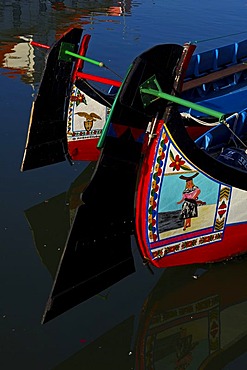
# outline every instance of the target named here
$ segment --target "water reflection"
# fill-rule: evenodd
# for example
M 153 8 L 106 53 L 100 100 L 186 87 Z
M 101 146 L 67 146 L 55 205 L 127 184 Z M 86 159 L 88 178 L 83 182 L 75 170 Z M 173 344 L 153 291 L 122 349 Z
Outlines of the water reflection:
M 247 314 L 247 295 L 243 286 L 247 276 L 247 259 L 240 261 L 234 261 L 224 264 L 204 265 L 195 271 L 193 266 L 166 270 L 155 288 L 149 296 L 145 304 L 140 320 L 137 342 L 137 353 L 143 354 L 137 360 L 138 364 L 137 368 L 160 369 L 165 367 L 169 369 L 220 369 L 235 360 L 246 352 L 247 332 L 245 325 Z
M 21 78 L 23 82 L 30 84 L 34 82 L 34 49 L 29 43 L 25 42 L 20 42 L 13 46 L 11 50 L 7 51 L 8 47 L 6 48 L 3 56 L 2 65 L 3 69 L 4 68 L 8 70 L 3 74 L 11 78 L 21 74 Z
M 176 268 L 166 270 L 153 290 L 148 296 L 143 305 L 141 314 L 138 318 L 138 329 L 135 331 L 135 321 L 133 316 L 128 318 L 62 363 L 54 368 L 54 370 L 67 370 L 81 366 L 86 363 L 89 369 L 107 368 L 107 364 L 112 364 L 110 368 L 127 369 L 140 369 L 157 370 L 166 368 L 179 370 L 188 369 L 192 370 L 205 369 L 228 369 L 228 364 L 233 363 L 233 368 L 237 368 L 238 360 L 242 365 L 246 356 L 247 340 L 246 320 L 247 296 L 244 286 L 247 276 L 247 261 L 229 262 L 231 263 L 209 266 L 201 266 L 197 271 L 195 266 Z M 199 278 L 195 279 L 195 274 L 199 270 Z M 134 335 L 135 346 L 131 348 Z
M 25 216 L 31 228 L 35 245 L 39 256 L 53 278 L 54 279 L 58 266 L 66 241 L 70 229 L 73 222 L 76 210 L 81 203 L 80 196 L 90 179 L 95 168 L 95 163 L 91 162 L 73 182 L 68 190 L 30 208 L 25 211 Z
M 246 355 L 247 341 L 247 330 L 245 325 L 247 317 L 247 295 L 245 287 L 247 276 L 247 259 L 243 258 L 224 263 L 170 268 L 163 271 L 161 275 L 156 275 L 157 283 L 151 292 L 146 291 L 147 298 L 142 305 L 141 314 L 137 312 L 89 343 L 84 337 L 79 340 L 84 348 L 54 368 L 54 370 L 73 369 L 87 363 L 87 369 L 106 368 L 110 362 L 111 368 L 126 369 L 153 369 L 158 370 L 163 368 L 180 370 L 185 369 L 213 369 L 226 368 L 230 362 L 236 363 Z M 58 195 L 27 210 L 25 214 L 33 233 L 35 244 L 40 258 L 54 278 L 57 267 L 66 239 L 68 231 L 74 218 L 76 208 L 81 204 L 80 195 L 88 182 L 94 170 L 95 163 L 91 163 L 71 185 L 68 191 Z M 109 303 L 118 312 L 119 301 L 111 299 Z
M 36 50 L 28 43 L 24 40 L 32 39 L 34 36 L 38 41 L 44 44 L 50 45 L 64 33 L 69 27 L 82 27 L 86 25 L 93 27 L 98 22 L 120 22 L 119 17 L 130 15 L 132 6 L 132 0 L 115 1 L 113 0 L 104 1 L 68 0 L 61 1 L 49 0 L 40 0 L 36 2 L 29 0 L 20 1 L 16 0 L 12 1 L 5 0 L 0 3 L 0 33 L 1 37 L 0 44 L 0 67 L 6 68 L 6 76 L 14 78 L 19 75 L 24 83 L 32 84 L 40 81 L 40 77 L 44 66 L 44 51 Z

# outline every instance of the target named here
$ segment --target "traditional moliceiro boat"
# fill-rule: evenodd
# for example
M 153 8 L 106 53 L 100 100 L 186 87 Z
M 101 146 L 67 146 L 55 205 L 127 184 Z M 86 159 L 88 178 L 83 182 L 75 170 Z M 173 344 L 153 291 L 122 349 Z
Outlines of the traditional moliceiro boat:
M 72 28 L 51 46 L 46 45 L 30 40 L 33 46 L 48 50 L 44 70 L 38 92 L 32 106 L 26 144 L 21 169 L 23 171 L 60 162 L 65 160 L 74 161 L 78 160 L 89 161 L 94 161 L 98 159 L 100 153 L 97 144 L 118 88 L 122 82 L 116 80 L 84 73 L 83 68 L 85 60 L 98 66 L 104 67 L 103 63 L 85 57 L 91 36 L 87 34 L 83 35 L 83 29 Z M 108 93 L 90 84 L 91 80 L 109 86 Z
M 178 104 L 167 105 L 162 118 L 156 125 L 154 138 L 145 154 L 138 179 L 135 214 L 137 239 L 143 255 L 145 259 L 158 267 L 165 267 L 190 263 L 212 262 L 230 258 L 246 252 L 246 241 L 245 234 L 247 215 L 244 208 L 244 203 L 247 199 L 246 186 L 247 153 L 246 138 L 246 109 L 245 105 L 246 87 L 246 66 L 242 59 L 244 55 L 240 53 L 246 42 L 242 42 L 193 57 L 194 74 L 200 73 L 200 63 L 207 66 L 209 74 L 202 73 L 200 77 L 184 83 L 184 90 L 191 98 L 197 94 L 200 107 L 179 99 L 168 99 Z M 186 128 L 193 121 L 212 127 L 195 140 L 191 139 Z M 156 79 L 152 78 L 149 84 L 156 85 L 153 91 L 146 89 L 147 81 L 140 90 L 143 101 L 153 96 L 168 98 L 163 95 Z M 213 122 L 208 121 L 209 115 L 218 118 Z M 224 59 L 224 69 L 220 65 Z M 189 112 L 185 107 L 191 107 Z M 208 63 L 211 57 L 212 64 Z
M 245 232 L 247 217 L 243 204 L 247 198 L 246 173 L 247 166 L 246 143 L 246 109 L 245 105 L 246 89 L 246 40 L 238 43 L 192 56 L 196 47 L 192 44 L 180 45 L 157 45 L 136 58 L 123 82 L 115 99 L 113 107 L 106 123 L 105 137 L 100 138 L 101 153 L 94 176 L 82 197 L 85 204 L 80 207 L 98 208 L 102 227 L 102 233 L 107 234 L 108 223 L 117 224 L 116 233 L 134 232 L 141 253 L 145 261 L 157 267 L 164 267 L 194 263 L 212 262 L 230 258 L 246 252 Z M 102 218 L 107 218 L 107 225 L 102 224 Z M 132 227 L 126 231 L 129 222 Z M 80 208 L 77 215 L 80 220 Z
M 246 235 L 247 212 L 244 205 L 247 200 L 247 126 L 246 122 L 247 72 L 247 40 L 196 54 L 194 45 L 190 43 L 184 45 L 166 44 L 157 45 L 141 54 L 134 60 L 122 82 L 107 81 L 117 88 L 108 100 L 110 110 L 104 118 L 102 113 L 90 114 L 95 111 L 93 99 L 89 112 L 85 113 L 82 99 L 96 98 L 90 95 L 91 88 L 84 90 L 88 84 L 87 75 L 78 69 L 78 55 L 85 55 L 86 46 L 82 47 L 81 33 L 76 30 L 76 38 L 68 32 L 64 41 L 74 44 L 74 55 L 60 40 L 49 53 L 61 79 L 51 79 L 61 116 L 54 113 L 54 104 L 47 109 L 37 110 L 35 106 L 40 104 L 40 98 L 51 82 L 43 78 L 39 97 L 34 106 L 31 130 L 37 141 L 36 145 L 31 144 L 31 135 L 28 142 L 23 163 L 23 170 L 65 159 L 68 149 L 67 125 L 78 115 L 89 121 L 85 126 L 89 136 L 94 123 L 101 117 L 104 124 L 99 137 L 90 149 L 98 151 L 98 162 L 92 178 L 82 194 L 83 204 L 78 207 L 61 260 L 43 320 L 44 323 L 90 296 L 81 294 L 85 289 L 84 282 L 94 281 L 103 256 L 108 256 L 108 268 L 112 263 L 117 270 L 116 255 L 126 253 L 126 261 L 130 256 L 131 238 L 133 234 L 145 263 L 160 268 L 189 264 L 213 262 L 232 258 L 247 252 Z M 81 259 L 91 256 L 94 266 L 89 279 L 87 271 L 81 269 Z M 60 127 L 61 136 L 56 140 L 59 150 L 52 152 L 50 144 L 57 135 L 56 127 Z M 53 136 L 48 146 L 46 126 L 42 127 L 45 120 Z M 45 140 L 43 144 L 38 143 L 40 136 L 39 127 Z M 45 158 L 49 147 L 49 158 L 41 163 L 40 158 Z M 93 294 L 100 288 L 94 283 Z M 39 119 L 44 111 L 46 116 L 44 120 Z M 65 59 L 64 54 L 69 54 L 72 59 Z M 48 58 L 46 68 L 52 68 Z M 106 106 L 101 99 L 101 108 Z M 40 156 L 40 147 L 45 149 Z

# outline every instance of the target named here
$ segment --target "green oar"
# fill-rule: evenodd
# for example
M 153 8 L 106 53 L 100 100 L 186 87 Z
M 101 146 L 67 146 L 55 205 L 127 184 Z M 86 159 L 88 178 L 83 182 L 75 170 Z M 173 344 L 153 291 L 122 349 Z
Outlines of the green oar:
M 58 59 L 60 60 L 67 61 L 71 61 L 71 57 L 73 57 L 84 60 L 85 61 L 98 66 L 100 67 L 104 67 L 105 66 L 103 62 L 100 62 L 90 58 L 77 54 L 73 52 L 74 50 L 75 45 L 70 43 L 62 42 L 61 45 Z
M 65 50 L 65 54 L 68 55 L 81 59 L 90 63 L 96 65 L 100 67 L 103 67 L 105 63 L 97 61 L 86 57 L 72 52 L 68 50 Z
M 225 118 L 225 114 L 189 101 L 163 92 L 162 91 L 155 76 L 153 76 L 142 84 L 140 87 L 140 93 L 141 93 L 144 106 L 148 105 L 154 101 L 150 96 L 154 96 L 157 98 L 162 98 L 169 101 L 174 102 L 178 104 L 195 110 L 199 112 L 207 114 L 213 117 L 218 118 L 220 122 L 223 122 Z

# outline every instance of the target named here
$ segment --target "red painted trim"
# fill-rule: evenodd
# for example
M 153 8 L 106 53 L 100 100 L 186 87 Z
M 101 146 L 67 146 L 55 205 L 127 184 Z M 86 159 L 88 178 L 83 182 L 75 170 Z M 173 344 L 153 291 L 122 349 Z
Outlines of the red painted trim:
M 78 70 L 83 68 L 84 61 L 81 59 L 77 59 L 75 63 L 75 65 L 72 76 L 72 82 L 76 82 L 75 81 L 77 77 L 94 81 L 101 83 L 119 87 L 121 86 L 121 82 L 119 81 L 109 79 L 98 76 L 96 76 L 82 72 L 78 72 Z M 84 35 L 80 46 L 78 51 L 78 55 L 85 56 L 87 51 L 89 42 L 91 37 L 91 35 L 87 34 L 85 35 Z M 50 49 L 50 46 L 33 41 L 31 41 L 31 45 L 38 47 L 44 48 L 45 49 Z
M 197 238 L 206 234 L 210 234 L 214 232 L 213 226 L 202 230 L 196 230 L 187 234 L 172 236 L 168 238 L 162 240 L 162 239 L 155 242 L 152 242 L 152 248 L 157 248 L 163 246 L 161 247 L 171 244 L 176 243 L 183 242 L 187 241 L 188 237 L 191 239 L 193 238 Z
M 246 245 L 246 223 L 227 226 L 224 231 L 224 237 L 222 241 L 194 248 L 180 252 L 175 253 L 153 261 L 153 264 L 161 268 L 165 267 L 176 266 L 180 265 L 201 263 L 210 262 L 215 262 L 228 259 L 234 256 L 240 255 L 246 253 L 247 248 Z
M 83 72 L 77 72 L 76 76 L 80 78 L 95 81 L 101 83 L 115 86 L 119 87 L 121 86 L 121 82 L 119 81 L 109 79 L 98 76 L 90 75 L 92 74 L 87 74 Z
M 184 55 L 185 55 L 183 60 L 182 63 L 181 75 L 181 79 L 182 85 L 186 74 L 186 72 L 188 68 L 189 63 L 194 52 L 196 48 L 196 45 L 194 44 L 185 44 L 184 47 Z
M 100 153 L 100 151 L 97 147 L 98 138 L 94 139 L 88 139 L 69 141 L 68 144 L 68 150 L 72 160 L 79 161 L 97 161 L 99 157 Z
M 83 38 L 78 51 L 78 54 L 82 56 L 85 56 L 86 52 L 87 52 L 88 46 L 91 36 L 92 35 L 86 34 L 83 37 Z M 77 59 L 75 63 L 75 65 L 72 76 L 72 82 L 76 82 L 75 81 L 77 77 L 78 69 L 82 69 L 83 67 L 84 61 L 81 59 Z
M 160 120 L 156 127 L 155 133 L 157 134 L 150 145 L 145 149 L 145 156 L 142 165 L 139 177 L 139 180 L 137 188 L 136 201 L 136 231 L 138 243 L 140 250 L 144 260 L 150 260 L 150 257 L 148 243 L 148 225 L 147 215 L 149 196 L 149 188 L 150 176 L 152 176 L 152 171 L 148 170 L 152 168 L 156 147 L 158 143 L 159 135 L 164 123 L 163 120 Z M 153 264 L 154 261 L 149 261 Z

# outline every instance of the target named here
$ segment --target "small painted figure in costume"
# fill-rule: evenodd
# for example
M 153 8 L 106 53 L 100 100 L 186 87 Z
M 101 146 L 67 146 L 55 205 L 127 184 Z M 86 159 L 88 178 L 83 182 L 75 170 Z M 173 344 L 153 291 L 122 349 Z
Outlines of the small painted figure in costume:
M 193 175 L 189 177 L 188 177 L 181 175 L 180 178 L 184 180 L 186 180 L 186 185 L 182 195 L 182 199 L 176 204 L 181 204 L 183 201 L 181 212 L 181 218 L 185 220 L 184 221 L 183 230 L 185 231 L 187 227 L 191 227 L 191 218 L 196 217 L 198 216 L 197 205 L 197 200 L 199 195 L 201 191 L 198 186 L 194 185 L 193 180 L 198 174 L 199 173 L 197 173 Z

